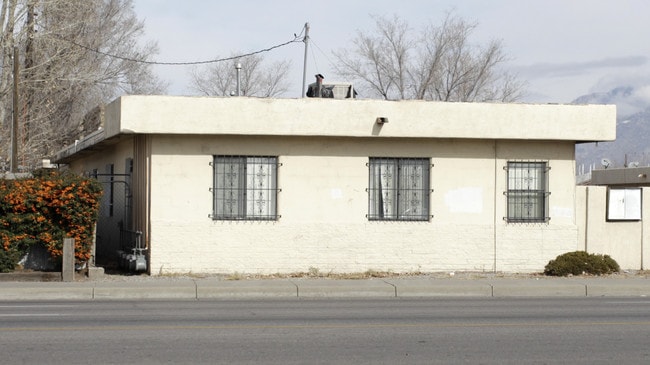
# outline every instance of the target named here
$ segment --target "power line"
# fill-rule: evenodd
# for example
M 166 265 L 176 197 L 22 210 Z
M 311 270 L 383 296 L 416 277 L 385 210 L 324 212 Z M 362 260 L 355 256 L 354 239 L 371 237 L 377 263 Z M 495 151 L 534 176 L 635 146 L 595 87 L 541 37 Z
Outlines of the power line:
M 317 62 L 316 57 L 314 53 L 314 49 L 312 47 L 311 52 L 312 59 L 316 67 L 316 69 L 319 73 L 321 71 Z M 313 45 L 313 40 L 312 43 Z
M 293 39 L 289 41 L 256 51 L 231 57 L 200 61 L 182 62 L 169 62 L 151 61 L 131 58 L 117 55 L 101 51 L 98 49 L 83 45 L 74 41 L 60 37 L 54 37 L 60 40 L 67 42 L 83 49 L 109 57 L 126 61 L 145 64 L 154 65 L 181 66 L 198 65 L 222 62 L 250 56 L 257 54 L 271 51 L 289 44 L 304 41 L 301 37 L 302 33 L 299 35 L 294 35 Z
M 331 60 L 325 52 L 319 47 L 317 43 L 313 41 L 313 37 L 312 39 L 310 39 L 312 44 L 313 44 L 316 49 L 325 57 L 330 64 L 333 64 L 332 60 Z M 315 57 L 313 54 L 313 52 L 312 50 L 312 54 L 315 59 Z

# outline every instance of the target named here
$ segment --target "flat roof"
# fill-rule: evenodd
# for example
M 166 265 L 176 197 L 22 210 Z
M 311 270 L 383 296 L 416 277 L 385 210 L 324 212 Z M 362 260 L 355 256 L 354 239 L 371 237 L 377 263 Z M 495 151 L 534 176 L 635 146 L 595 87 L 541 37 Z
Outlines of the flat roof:
M 616 136 L 616 107 L 612 105 L 584 105 L 440 102 L 415 100 L 388 101 L 380 100 L 348 99 L 343 100 L 314 98 L 284 99 L 245 97 L 200 97 L 134 95 L 120 97 L 105 107 L 104 129 L 91 142 L 81 141 L 86 148 L 117 136 L 137 134 L 214 135 L 305 136 L 385 138 L 429 138 L 464 139 L 573 141 L 577 142 L 612 141 Z M 73 151 L 72 146 L 52 159 L 58 161 L 82 150 L 77 148 Z

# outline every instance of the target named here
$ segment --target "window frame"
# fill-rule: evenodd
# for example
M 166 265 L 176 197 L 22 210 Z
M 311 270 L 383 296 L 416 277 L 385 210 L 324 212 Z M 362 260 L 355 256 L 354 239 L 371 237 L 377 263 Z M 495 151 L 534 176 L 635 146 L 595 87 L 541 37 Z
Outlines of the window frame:
M 633 187 L 607 187 L 607 198 L 606 221 L 610 222 L 623 221 L 642 221 L 642 216 L 643 196 L 641 188 Z
M 509 223 L 548 223 L 550 220 L 549 209 L 549 197 L 551 193 L 549 190 L 549 173 L 550 167 L 548 161 L 508 161 L 504 169 L 506 172 L 506 190 L 503 192 L 506 197 L 506 215 L 503 219 Z
M 278 184 L 278 169 L 280 165 L 277 156 L 243 155 L 213 155 L 213 185 L 211 190 L 213 194 L 212 202 L 213 208 L 210 216 L 213 220 L 236 221 L 275 221 L 279 219 L 277 204 L 279 191 Z M 258 195 L 258 199 L 250 200 L 249 195 Z M 249 172 L 260 167 L 259 173 Z
M 430 220 L 431 166 L 430 158 L 373 157 L 369 157 L 368 168 L 368 212 L 366 216 L 369 221 L 410 221 L 421 222 Z M 412 174 L 403 172 L 405 168 L 413 168 Z M 387 172 L 382 172 L 380 167 L 388 167 Z M 402 187 L 412 183 L 412 188 Z M 404 213 L 413 209 L 413 214 Z M 407 198 L 408 194 L 412 194 L 412 199 Z M 422 169 L 418 177 L 418 168 Z M 388 207 L 385 202 L 391 202 Z

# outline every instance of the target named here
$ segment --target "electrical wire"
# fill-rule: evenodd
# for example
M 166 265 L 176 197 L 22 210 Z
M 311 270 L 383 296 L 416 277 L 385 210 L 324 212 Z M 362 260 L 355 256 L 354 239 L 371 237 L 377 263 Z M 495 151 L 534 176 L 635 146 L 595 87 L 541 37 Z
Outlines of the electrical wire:
M 317 60 L 317 56 L 315 53 L 314 48 L 320 52 L 325 58 L 330 65 L 334 64 L 332 61 L 324 51 L 320 48 L 316 42 L 314 42 L 313 38 L 310 38 L 310 42 L 314 47 L 311 48 L 311 55 L 313 62 L 316 67 L 318 71 L 319 67 Z
M 76 46 L 95 53 L 120 60 L 138 63 L 153 65 L 180 66 L 199 65 L 215 63 L 233 60 L 258 54 L 271 51 L 289 44 L 303 41 L 302 33 L 299 35 L 294 35 L 293 39 L 289 41 L 256 51 L 231 57 L 200 61 L 182 62 L 166 62 L 142 60 L 116 55 L 101 51 L 95 48 L 89 47 L 71 40 L 60 37 L 54 37 L 60 40 L 67 42 Z
M 312 46 L 311 51 L 312 60 L 316 67 L 317 72 L 319 72 L 320 74 L 321 70 L 320 69 L 314 53 L 313 47 Z
M 331 60 L 325 52 L 319 47 L 317 43 L 314 42 L 312 38 L 310 38 L 311 43 L 314 47 L 314 48 L 318 49 L 318 50 L 327 60 L 330 64 L 333 64 L 332 60 Z M 313 50 L 312 51 L 313 53 Z

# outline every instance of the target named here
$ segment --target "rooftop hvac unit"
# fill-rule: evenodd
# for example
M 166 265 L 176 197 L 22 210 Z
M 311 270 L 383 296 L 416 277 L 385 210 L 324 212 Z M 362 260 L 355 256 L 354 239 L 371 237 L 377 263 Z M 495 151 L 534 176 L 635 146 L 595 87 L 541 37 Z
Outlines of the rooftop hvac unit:
M 323 98 L 342 99 L 355 98 L 357 94 L 353 87 L 352 83 L 333 83 L 321 84 L 320 91 L 320 95 L 318 95 L 318 87 L 317 83 L 310 84 L 307 92 L 307 96 L 313 98 Z
M 306 96 L 312 98 L 323 98 L 342 99 L 355 98 L 357 94 L 352 84 L 350 83 L 340 83 L 334 82 L 324 83 L 323 81 L 324 77 L 319 73 L 316 77 L 316 82 L 309 85 Z

